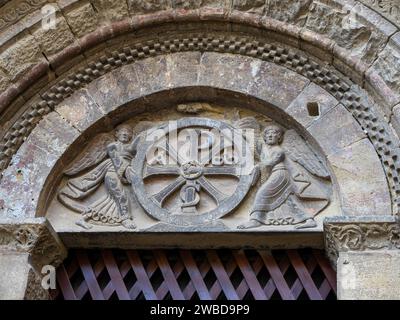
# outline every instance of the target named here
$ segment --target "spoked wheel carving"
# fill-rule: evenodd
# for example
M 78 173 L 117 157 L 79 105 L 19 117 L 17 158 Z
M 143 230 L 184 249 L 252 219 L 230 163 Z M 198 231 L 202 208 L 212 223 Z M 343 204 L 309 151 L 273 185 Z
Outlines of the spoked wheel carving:
M 176 121 L 173 126 L 166 124 L 147 134 L 142 140 L 136 157 L 133 164 L 135 174 L 132 183 L 139 202 L 149 215 L 161 221 L 178 225 L 190 225 L 203 224 L 220 218 L 236 208 L 246 195 L 250 187 L 252 178 L 247 165 L 252 163 L 252 155 L 246 140 L 231 126 L 223 122 L 201 118 L 185 118 Z M 162 177 L 169 177 L 168 183 L 164 185 L 155 193 L 149 194 L 146 187 L 146 182 L 150 178 Z M 230 184 L 234 184 L 232 191 L 228 193 L 222 190 L 212 179 L 224 176 Z M 202 201 L 201 192 L 205 192 L 214 202 L 214 207 L 210 210 L 199 210 Z M 178 140 L 171 142 L 171 135 L 179 135 L 182 130 L 186 130 L 189 137 L 183 146 L 179 145 Z M 165 207 L 166 201 L 175 195 L 175 204 L 173 209 Z M 228 162 L 226 156 L 228 148 L 231 156 Z M 157 129 L 157 139 L 150 138 L 154 133 Z M 215 139 L 218 133 L 219 139 Z M 149 157 L 150 153 L 154 157 Z

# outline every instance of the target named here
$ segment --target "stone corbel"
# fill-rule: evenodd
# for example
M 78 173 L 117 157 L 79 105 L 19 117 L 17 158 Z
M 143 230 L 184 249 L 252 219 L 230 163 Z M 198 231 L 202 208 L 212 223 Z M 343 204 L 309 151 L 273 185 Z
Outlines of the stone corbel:
M 337 272 L 338 299 L 400 299 L 400 227 L 399 216 L 339 216 L 324 219 L 325 250 Z
M 67 251 L 50 224 L 45 218 L 32 218 L 23 220 L 5 219 L 0 219 L 0 299 L 44 299 L 48 298 L 48 292 L 41 287 L 41 271 L 43 266 L 49 265 L 56 267 L 60 264 L 67 255 Z

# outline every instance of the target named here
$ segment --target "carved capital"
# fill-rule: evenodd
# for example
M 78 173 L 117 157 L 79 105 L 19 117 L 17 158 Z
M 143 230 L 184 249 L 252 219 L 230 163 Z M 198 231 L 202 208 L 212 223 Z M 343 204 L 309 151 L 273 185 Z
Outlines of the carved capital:
M 7 219 L 0 219 L 0 250 L 4 251 L 25 252 L 29 253 L 31 257 L 31 264 L 36 270 L 40 270 L 43 265 L 49 264 L 55 266 L 59 265 L 63 260 L 66 257 L 67 251 L 50 224 L 45 218 L 32 218 L 30 219 L 19 220 Z
M 367 217 L 353 216 L 339 216 L 324 219 L 324 232 L 326 253 L 335 266 L 339 252 L 348 251 L 383 250 L 400 249 L 400 227 L 399 218 L 395 216 L 371 216 Z

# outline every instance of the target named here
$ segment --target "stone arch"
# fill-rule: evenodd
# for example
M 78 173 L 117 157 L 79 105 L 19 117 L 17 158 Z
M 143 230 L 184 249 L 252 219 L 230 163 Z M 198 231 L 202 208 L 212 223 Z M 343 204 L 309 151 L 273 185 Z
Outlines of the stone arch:
M 5 193 L 12 188 L 15 199 L 11 196 L 5 206 L 9 206 L 9 215 L 42 216 L 49 188 L 49 179 L 55 178 L 53 166 L 57 163 L 65 165 L 72 157 L 64 154 L 73 143 L 87 137 L 95 131 L 93 124 L 98 121 L 97 128 L 111 127 L 132 113 L 143 111 L 147 108 L 156 108 L 156 104 L 192 101 L 196 99 L 203 101 L 211 100 L 234 101 L 230 96 L 234 96 L 236 103 L 252 107 L 251 100 L 258 100 L 255 109 L 273 114 L 275 109 L 276 117 L 284 122 L 293 122 L 312 138 L 322 150 L 336 177 L 342 200 L 343 214 L 352 215 L 390 214 L 391 210 L 389 189 L 379 159 L 373 146 L 348 110 L 337 100 L 327 92 L 304 77 L 281 66 L 254 58 L 228 54 L 187 52 L 149 58 L 124 66 L 106 74 L 72 95 L 57 106 L 54 111 L 45 116 L 21 147 L 12 164 L 4 173 L 2 192 Z M 318 119 L 309 115 L 306 106 L 309 101 L 319 104 L 320 112 Z M 25 169 L 33 154 L 42 161 L 42 166 L 36 164 L 29 170 Z M 20 195 L 29 193 L 31 197 L 21 201 Z M 17 208 L 24 202 L 23 208 Z M 374 172 L 373 177 L 367 172 Z
M 111 80 L 117 72 L 139 64 L 146 69 L 146 61 L 180 54 L 185 57 L 200 51 L 201 62 L 194 66 L 202 67 L 206 57 L 217 67 L 210 72 L 226 67 L 222 82 L 204 78 L 204 83 L 192 81 L 190 72 L 185 79 L 176 78 L 176 83 L 168 89 L 187 87 L 190 83 L 196 86 L 207 86 L 251 95 L 283 109 L 307 129 L 310 136 L 314 136 L 331 161 L 340 164 L 342 172 L 336 175 L 338 185 L 344 188 L 346 179 L 351 180 L 342 194 L 363 195 L 355 200 L 343 200 L 344 208 L 348 202 L 348 214 L 372 214 L 389 215 L 398 213 L 400 188 L 398 182 L 399 163 L 398 112 L 400 103 L 399 88 L 399 44 L 398 17 L 385 6 L 377 8 L 371 1 L 331 0 L 327 1 L 299 1 L 299 5 L 291 8 L 286 1 L 270 1 L 254 5 L 237 1 L 177 2 L 154 2 L 144 7 L 142 1 L 115 1 L 111 7 L 79 1 L 60 2 L 57 8 L 57 18 L 60 28 L 47 32 L 40 30 L 40 7 L 46 1 L 29 1 L 24 10 L 17 10 L 15 0 L 0 5 L 0 84 L 1 140 L 0 167 L 3 173 L 0 183 L 0 216 L 10 218 L 12 223 L 27 216 L 40 216 L 44 207 L 37 204 L 46 202 L 44 194 L 49 191 L 46 177 L 53 174 L 52 169 L 59 156 L 102 113 L 88 110 L 89 122 L 68 115 L 69 104 L 80 95 L 107 113 L 124 102 L 122 95 L 108 101 L 105 93 L 99 102 L 92 92 L 103 79 Z M 254 82 L 244 90 L 229 80 L 249 82 L 249 73 L 231 73 L 228 67 L 233 55 L 245 66 L 255 59 L 255 73 L 259 72 L 256 64 L 267 65 L 272 69 L 285 67 L 284 73 L 294 72 L 305 81 L 303 90 L 286 105 L 283 97 Z M 304 96 L 314 95 L 323 104 L 335 104 L 329 111 L 321 109 L 321 120 L 344 116 L 343 130 L 332 133 L 342 135 L 338 140 L 323 143 L 322 128 L 311 130 L 318 125 L 303 116 Z M 144 84 L 143 94 L 130 92 L 127 98 L 132 100 L 163 89 L 154 85 L 158 78 L 154 77 Z M 320 17 L 329 16 L 336 28 L 325 28 Z M 368 178 L 359 174 L 362 170 L 370 172 L 373 183 L 365 183 Z M 371 189 L 376 186 L 379 190 L 376 200 L 371 200 Z M 369 159 L 354 158 L 353 147 Z M 66 143 L 59 143 L 53 138 L 63 134 Z M 288 15 L 280 16 L 281 8 L 289 8 Z M 11 7 L 18 15 L 4 15 Z M 348 175 L 348 171 L 354 173 L 357 183 Z M 187 68 L 191 67 L 196 60 L 188 60 Z M 225 57 L 223 62 L 217 60 L 218 54 Z M 372 221 L 380 221 L 378 217 L 371 217 Z M 342 151 L 341 158 L 333 158 Z M 151 74 L 151 68 L 142 70 Z M 278 88 L 292 90 L 284 85 Z M 341 143 L 340 148 L 335 149 L 334 145 Z M 50 148 L 44 157 L 42 151 Z M 353 210 L 355 203 L 360 210 Z M 387 203 L 391 197 L 392 207 Z M 142 74 L 136 71 L 136 78 Z M 30 197 L 22 199 L 22 194 Z

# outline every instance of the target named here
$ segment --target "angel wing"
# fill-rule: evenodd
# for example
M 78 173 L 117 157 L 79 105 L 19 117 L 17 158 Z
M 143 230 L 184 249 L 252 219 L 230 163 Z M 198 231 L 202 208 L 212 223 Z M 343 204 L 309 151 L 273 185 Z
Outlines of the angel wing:
M 68 168 L 63 173 L 68 176 L 72 176 L 82 171 L 99 163 L 105 159 L 107 155 L 107 145 L 115 141 L 113 135 L 109 133 L 102 133 L 97 136 L 94 141 L 88 144 L 84 150 L 81 155 L 73 164 L 73 165 Z
M 316 155 L 313 151 L 297 133 L 293 130 L 288 130 L 285 132 L 284 139 L 282 145 L 287 152 L 286 154 L 295 162 L 299 163 L 303 167 L 312 174 L 325 179 L 329 179 L 330 175 L 325 165 Z

